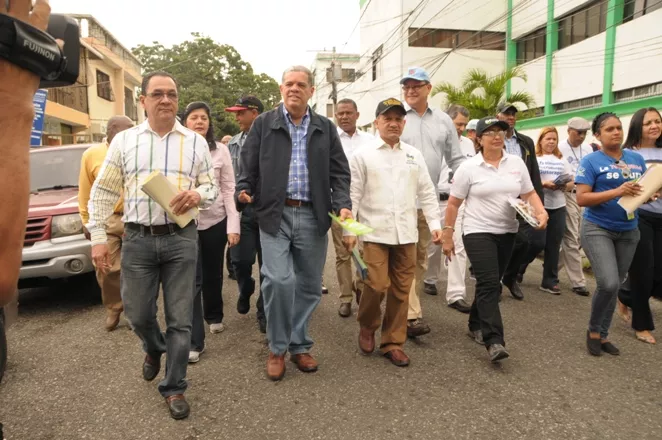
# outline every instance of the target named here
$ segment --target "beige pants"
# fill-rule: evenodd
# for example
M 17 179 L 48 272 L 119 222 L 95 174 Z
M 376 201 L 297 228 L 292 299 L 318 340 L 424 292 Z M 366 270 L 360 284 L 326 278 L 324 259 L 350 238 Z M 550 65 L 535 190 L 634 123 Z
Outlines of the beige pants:
M 341 303 L 352 303 L 354 288 L 360 292 L 363 288 L 363 280 L 356 276 L 356 272 L 352 270 L 352 254 L 348 252 L 344 246 L 342 239 L 343 235 L 343 230 L 341 226 L 335 222 L 332 222 L 332 235 L 336 256 L 336 268 L 337 276 L 340 288 L 340 292 L 339 296 Z
M 104 306 L 109 310 L 122 312 L 123 308 L 120 290 L 120 271 L 121 253 L 122 237 L 124 230 L 124 226 L 122 222 L 122 216 L 118 214 L 113 214 L 108 220 L 106 229 L 109 252 L 109 262 L 111 266 L 107 273 L 103 274 L 101 270 L 96 269 L 96 277 L 102 293 L 102 301 Z
M 575 193 L 565 193 L 566 201 L 566 228 L 563 239 L 559 262 L 559 273 L 565 267 L 567 273 L 573 288 L 578 287 L 585 287 L 586 283 L 583 271 L 580 249 L 580 227 L 582 215 L 582 210 L 577 203 Z
M 412 283 L 409 297 L 408 320 L 422 318 L 422 311 L 420 301 L 420 296 L 423 291 L 424 278 L 428 268 L 428 251 L 432 238 L 429 228 L 422 210 L 418 209 L 418 242 L 416 245 L 416 258 L 415 281 Z
M 365 283 L 359 307 L 358 318 L 361 327 L 375 332 L 381 325 L 381 351 L 385 353 L 402 347 L 406 341 L 407 331 L 407 314 L 409 291 L 414 277 L 416 253 L 414 244 L 400 245 L 388 245 L 366 242 L 364 246 L 364 260 L 368 269 L 368 277 Z M 382 320 L 381 305 L 386 296 L 386 309 Z

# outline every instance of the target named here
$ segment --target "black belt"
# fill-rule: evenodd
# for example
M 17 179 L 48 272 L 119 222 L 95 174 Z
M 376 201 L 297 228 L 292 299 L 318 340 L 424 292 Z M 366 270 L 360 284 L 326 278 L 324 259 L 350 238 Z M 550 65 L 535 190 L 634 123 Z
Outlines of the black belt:
M 125 229 L 133 230 L 138 231 L 145 235 L 159 236 L 168 235 L 174 234 L 174 233 L 183 229 L 176 224 L 170 224 L 158 225 L 146 226 L 141 224 L 133 223 L 125 223 Z M 191 224 L 195 224 L 192 221 L 187 227 Z
M 290 199 L 286 199 L 285 201 L 285 205 L 292 207 L 303 207 L 312 206 L 312 203 L 307 201 L 298 200 Z
M 448 201 L 450 196 L 450 194 L 446 193 L 440 193 L 439 196 L 439 200 L 442 201 Z

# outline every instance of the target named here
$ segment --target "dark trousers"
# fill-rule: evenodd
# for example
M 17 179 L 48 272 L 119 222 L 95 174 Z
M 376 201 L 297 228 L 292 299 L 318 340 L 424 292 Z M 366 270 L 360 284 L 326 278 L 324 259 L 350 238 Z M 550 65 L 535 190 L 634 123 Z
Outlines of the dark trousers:
M 536 255 L 544 248 L 545 238 L 545 231 L 537 231 L 522 219 L 518 217 L 520 225 L 514 241 L 512 251 L 503 276 L 503 284 L 508 286 L 515 282 L 518 274 L 522 273 L 523 267 L 530 262 L 529 258 L 530 252 L 534 252 L 537 247 L 538 250 Z
M 232 275 L 234 272 L 234 266 L 232 262 L 232 258 L 231 253 L 232 255 L 231 249 L 228 247 L 226 251 L 225 257 L 226 267 L 229 275 Z
M 475 295 L 471 308 L 469 319 L 469 327 L 471 331 L 481 330 L 486 347 L 492 344 L 501 344 L 505 346 L 503 324 L 499 307 L 500 281 L 512 252 L 516 234 L 512 233 L 504 234 L 476 233 L 462 236 L 468 257 L 472 264 L 476 278 Z
M 619 293 L 619 298 L 621 302 L 632 309 L 632 328 L 636 331 L 654 330 L 654 324 L 649 302 L 652 295 L 658 297 L 662 296 L 662 216 L 652 214 L 639 210 L 639 223 L 640 239 L 629 270 L 629 289 L 622 289 Z
M 224 317 L 222 292 L 224 255 L 227 242 L 227 218 L 205 230 L 198 231 L 198 260 L 196 274 L 196 289 L 194 301 L 193 326 L 191 342 L 192 350 L 201 351 L 204 346 L 204 320 L 209 324 L 221 323 Z
M 261 274 L 262 262 L 262 251 L 258 224 L 253 212 L 252 207 L 249 206 L 242 212 L 240 225 L 241 229 L 241 238 L 239 244 L 231 249 L 232 263 L 238 285 L 240 297 L 250 297 L 255 292 L 256 284 L 252 274 L 256 256 Z M 264 319 L 266 315 L 261 291 L 257 301 L 257 315 L 258 319 Z M 260 286 L 264 277 L 260 274 Z
M 529 264 L 544 250 L 543 277 L 541 286 L 550 288 L 559 284 L 558 274 L 558 266 L 560 255 L 560 249 L 565 231 L 566 221 L 566 207 L 554 209 L 546 209 L 549 216 L 547 228 L 543 231 L 539 231 L 533 230 L 529 244 L 526 258 L 524 263 L 520 269 L 520 273 L 524 274 Z

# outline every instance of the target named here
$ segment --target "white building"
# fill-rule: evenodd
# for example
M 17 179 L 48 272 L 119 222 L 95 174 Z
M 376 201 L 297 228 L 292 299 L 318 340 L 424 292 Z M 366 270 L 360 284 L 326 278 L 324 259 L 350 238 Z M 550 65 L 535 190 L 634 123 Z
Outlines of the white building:
M 338 70 L 337 74 L 340 74 L 336 81 L 336 91 L 347 87 L 355 81 L 360 58 L 358 54 L 343 54 L 332 52 L 318 52 L 311 68 L 314 77 L 315 91 L 310 103 L 311 106 L 316 112 L 329 118 L 333 118 L 335 113 L 332 96 L 333 90 L 333 78 L 332 65 Z
M 491 74 L 501 73 L 507 66 L 521 65 L 528 77 L 527 82 L 515 79 L 506 92 L 527 91 L 534 96 L 539 117 L 519 122 L 517 128 L 535 138 L 540 128 L 552 124 L 564 132 L 566 120 L 577 115 L 591 120 L 599 112 L 612 111 L 621 116 L 626 127 L 633 112 L 642 107 L 662 107 L 662 0 L 359 0 L 361 11 L 361 46 L 355 82 L 338 88 L 338 99 L 348 97 L 357 101 L 361 114 L 359 125 L 366 126 L 372 123 L 377 102 L 389 97 L 402 98 L 399 80 L 409 67 L 418 66 L 425 68 L 432 76 L 433 85 L 445 80 L 458 86 L 469 69 L 480 68 Z M 437 95 L 430 100 L 433 106 L 445 105 L 443 96 Z

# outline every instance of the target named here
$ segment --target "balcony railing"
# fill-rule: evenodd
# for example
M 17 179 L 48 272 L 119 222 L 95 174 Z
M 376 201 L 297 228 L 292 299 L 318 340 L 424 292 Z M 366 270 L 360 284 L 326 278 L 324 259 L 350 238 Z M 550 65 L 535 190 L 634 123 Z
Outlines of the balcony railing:
M 88 105 L 87 88 L 79 84 L 69 87 L 56 88 L 48 90 L 48 100 L 76 110 L 86 114 L 88 114 Z

